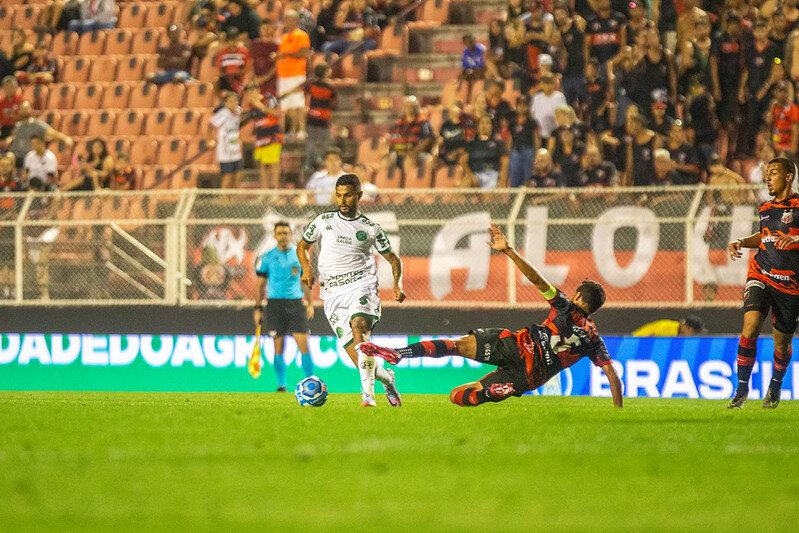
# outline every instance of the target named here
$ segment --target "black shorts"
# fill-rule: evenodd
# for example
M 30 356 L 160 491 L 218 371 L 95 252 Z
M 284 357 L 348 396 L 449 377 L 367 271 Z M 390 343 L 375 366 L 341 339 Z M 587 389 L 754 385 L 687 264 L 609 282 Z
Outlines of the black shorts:
M 479 380 L 484 389 L 488 389 L 495 384 L 509 384 L 513 386 L 513 396 L 520 396 L 525 392 L 531 390 L 526 372 L 525 362 L 520 353 L 517 345 L 515 335 L 510 330 L 499 328 L 472 329 L 469 333 L 476 337 L 476 361 L 499 367 L 494 371 L 488 374 Z
M 759 280 L 749 278 L 746 283 L 743 306 L 744 312 L 751 311 L 759 311 L 765 315 L 771 310 L 773 328 L 782 333 L 792 335 L 796 330 L 799 317 L 799 296 L 787 294 Z
M 263 329 L 267 335 L 272 337 L 288 335 L 294 333 L 309 333 L 309 327 L 305 307 L 301 299 L 269 299 L 264 312 Z

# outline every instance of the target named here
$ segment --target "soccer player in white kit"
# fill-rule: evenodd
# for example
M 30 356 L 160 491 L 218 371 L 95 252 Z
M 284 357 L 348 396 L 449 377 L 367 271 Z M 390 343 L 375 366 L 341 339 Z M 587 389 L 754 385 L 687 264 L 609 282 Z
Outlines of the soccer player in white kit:
M 378 292 L 377 266 L 370 250 L 374 247 L 392 267 L 394 300 L 401 303 L 406 299 L 402 285 L 402 263 L 400 257 L 392 252 L 389 240 L 381 227 L 359 212 L 358 204 L 362 194 L 360 179 L 355 174 L 345 174 L 337 179 L 334 196 L 338 209 L 318 215 L 307 227 L 297 248 L 297 253 L 302 269 L 302 282 L 312 289 L 314 276 L 307 252 L 314 243 L 319 243 L 318 269 L 320 280 L 320 296 L 324 303 L 324 311 L 334 332 L 359 370 L 362 390 L 362 406 L 375 407 L 374 385 L 375 377 L 383 384 L 389 403 L 395 407 L 401 406 L 401 397 L 396 387 L 393 370 L 383 368 L 381 359 L 377 365 L 373 356 L 366 356 L 359 346 L 369 339 L 369 335 L 381 316 L 381 304 Z

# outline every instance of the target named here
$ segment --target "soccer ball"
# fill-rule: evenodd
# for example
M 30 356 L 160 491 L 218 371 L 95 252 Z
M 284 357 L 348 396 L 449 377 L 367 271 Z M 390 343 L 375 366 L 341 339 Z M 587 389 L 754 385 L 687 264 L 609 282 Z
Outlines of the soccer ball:
M 295 389 L 295 397 L 300 405 L 306 407 L 317 407 L 321 406 L 327 401 L 328 391 L 326 384 L 321 379 L 316 376 L 310 376 L 298 383 Z

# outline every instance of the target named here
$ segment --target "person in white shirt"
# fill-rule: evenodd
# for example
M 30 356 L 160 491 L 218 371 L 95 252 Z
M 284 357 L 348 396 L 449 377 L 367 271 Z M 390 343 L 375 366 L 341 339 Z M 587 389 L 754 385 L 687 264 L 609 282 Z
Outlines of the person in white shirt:
M 241 110 L 238 97 L 235 93 L 227 93 L 224 97 L 222 106 L 216 109 L 210 120 L 210 124 L 217 129 L 216 154 L 220 166 L 221 178 L 220 188 L 237 188 L 242 167 L 242 153 L 239 135 L 240 131 Z
M 333 203 L 333 195 L 337 179 L 345 173 L 342 167 L 342 158 L 340 149 L 336 147 L 331 147 L 326 151 L 324 159 L 324 168 L 311 175 L 306 185 L 306 190 L 314 193 L 314 202 L 318 205 L 328 205 Z
M 34 178 L 40 179 L 43 184 L 48 185 L 55 184 L 57 175 L 57 159 L 54 153 L 46 148 L 44 137 L 40 136 L 34 136 L 31 140 L 31 150 L 26 155 L 23 161 L 23 181 L 28 182 Z
M 551 74 L 544 74 L 541 79 L 541 86 L 542 90 L 533 97 L 530 108 L 531 116 L 539 123 L 542 142 L 550 137 L 557 125 L 555 119 L 555 111 L 558 107 L 567 105 L 567 102 L 562 92 L 555 90 L 555 77 Z

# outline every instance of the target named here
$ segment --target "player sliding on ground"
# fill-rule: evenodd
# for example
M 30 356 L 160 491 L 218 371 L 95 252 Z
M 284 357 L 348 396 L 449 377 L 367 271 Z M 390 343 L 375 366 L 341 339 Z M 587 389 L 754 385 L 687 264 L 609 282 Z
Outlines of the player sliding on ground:
M 764 179 L 768 187 L 768 193 L 775 198 L 762 203 L 759 208 L 760 229 L 758 233 L 737 240 L 729 244 L 728 251 L 732 260 L 742 257 L 741 248 L 757 248 L 749 263 L 743 303 L 744 315 L 742 331 L 739 341 L 737 360 L 738 372 L 738 387 L 727 408 L 741 408 L 746 402 L 749 391 L 749 383 L 756 355 L 756 344 L 763 322 L 770 309 L 772 314 L 774 346 L 774 361 L 773 374 L 768 390 L 763 398 L 763 408 L 772 409 L 778 407 L 783 379 L 791 359 L 793 335 L 796 329 L 799 316 L 799 195 L 792 193 L 792 185 L 796 178 L 797 168 L 790 159 L 779 157 L 770 161 L 766 168 Z
M 590 315 L 601 307 L 606 297 L 601 284 L 588 280 L 583 281 L 571 300 L 547 281 L 509 245 L 505 236 L 496 225 L 491 225 L 490 230 L 492 249 L 506 254 L 523 274 L 533 283 L 552 308 L 543 324 L 530 326 L 514 332 L 507 329 L 491 328 L 472 330 L 467 336 L 454 340 L 423 341 L 397 350 L 378 346 L 372 343 L 365 343 L 360 347 L 364 353 L 380 357 L 395 365 L 403 358 L 460 356 L 498 367 L 479 381 L 462 385 L 452 390 L 449 397 L 453 403 L 463 406 L 476 406 L 486 402 L 500 402 L 511 396 L 517 396 L 540 387 L 563 369 L 572 366 L 583 357 L 587 357 L 603 370 L 609 381 L 614 405 L 622 408 L 622 394 L 621 385 L 605 346 Z
M 345 174 L 337 179 L 334 196 L 338 209 L 318 216 L 308 225 L 297 248 L 297 253 L 302 269 L 302 281 L 310 290 L 315 282 L 308 255 L 309 248 L 318 241 L 320 248 L 318 262 L 320 281 L 320 296 L 324 303 L 324 311 L 334 332 L 359 370 L 362 390 L 362 406 L 375 407 L 374 388 L 375 377 L 383 384 L 389 403 L 395 407 L 401 406 L 401 397 L 396 387 L 393 371 L 376 364 L 373 357 L 361 351 L 362 343 L 368 339 L 381 314 L 381 304 L 378 292 L 377 268 L 370 250 L 374 247 L 391 266 L 394 284 L 393 291 L 395 300 L 400 303 L 406 299 L 402 286 L 402 261 L 392 252 L 389 240 L 381 227 L 359 212 L 358 205 L 362 195 L 360 180 L 353 174 Z

